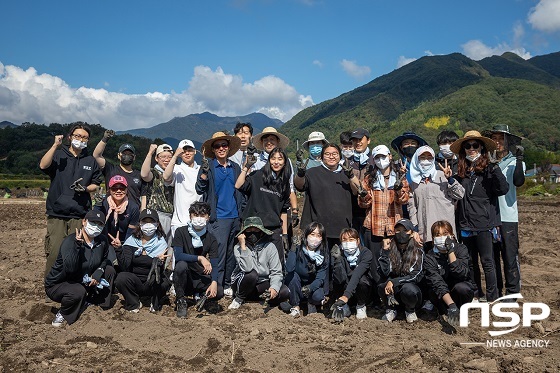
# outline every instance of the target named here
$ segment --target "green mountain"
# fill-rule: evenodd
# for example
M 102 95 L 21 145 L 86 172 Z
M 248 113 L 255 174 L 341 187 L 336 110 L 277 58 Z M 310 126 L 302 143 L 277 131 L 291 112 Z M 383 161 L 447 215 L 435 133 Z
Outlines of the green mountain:
M 457 53 L 443 56 L 426 56 L 351 91 L 303 110 L 279 129 L 293 140 L 291 144 L 304 141 L 311 131 L 323 131 L 328 139 L 337 143 L 340 132 L 361 127 L 367 128 L 372 134 L 372 146 L 383 143 L 388 145 L 393 138 L 405 131 L 413 130 L 424 136 L 434 147 L 436 135 L 444 129 L 455 130 L 460 135 L 470 129 L 486 129 L 497 123 L 508 123 L 515 132 L 526 138 L 523 144 L 527 149 L 528 162 L 539 162 L 542 158 L 558 156 L 550 153 L 560 151 L 560 69 L 560 52 L 525 60 L 511 53 L 487 58 L 477 62 Z

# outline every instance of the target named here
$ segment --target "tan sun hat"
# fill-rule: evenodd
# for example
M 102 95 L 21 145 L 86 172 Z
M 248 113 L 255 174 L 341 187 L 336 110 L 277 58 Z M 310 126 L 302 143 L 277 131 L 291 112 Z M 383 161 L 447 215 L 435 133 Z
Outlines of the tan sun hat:
M 275 135 L 279 139 L 278 146 L 284 150 L 286 149 L 290 141 L 288 137 L 280 133 L 273 127 L 265 127 L 261 133 L 254 136 L 253 141 L 254 146 L 259 150 L 264 150 L 262 142 L 262 137 L 269 135 Z
M 236 153 L 239 149 L 241 145 L 241 140 L 236 136 L 227 135 L 223 132 L 217 132 L 213 134 L 211 139 L 205 141 L 202 146 L 202 151 L 204 156 L 208 158 L 216 158 L 212 148 L 214 142 L 220 140 L 227 140 L 229 144 L 228 158 L 229 157 Z
M 463 142 L 473 140 L 477 140 L 483 143 L 485 148 L 489 152 L 496 150 L 496 145 L 494 141 L 487 137 L 483 137 L 480 132 L 475 130 L 470 131 L 466 132 L 464 136 L 451 144 L 450 149 L 454 154 L 459 154 Z

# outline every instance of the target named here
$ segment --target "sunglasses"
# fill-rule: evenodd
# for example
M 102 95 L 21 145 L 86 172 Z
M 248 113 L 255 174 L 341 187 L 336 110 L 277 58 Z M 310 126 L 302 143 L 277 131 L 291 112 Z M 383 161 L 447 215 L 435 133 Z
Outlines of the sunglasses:
M 222 143 L 218 144 L 214 144 L 212 145 L 213 149 L 228 148 L 229 148 L 229 144 L 227 143 Z
M 123 186 L 115 186 L 110 188 L 111 191 L 126 191 L 127 189 L 127 187 Z
M 463 147 L 465 150 L 474 149 L 478 149 L 480 146 L 481 145 L 477 142 L 472 142 L 474 143 L 465 143 Z

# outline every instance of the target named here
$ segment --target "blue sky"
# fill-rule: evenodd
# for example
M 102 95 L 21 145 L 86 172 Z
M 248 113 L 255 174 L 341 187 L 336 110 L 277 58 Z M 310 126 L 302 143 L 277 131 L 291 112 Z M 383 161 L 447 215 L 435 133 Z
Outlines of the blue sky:
M 512 50 L 525 58 L 560 51 L 560 0 L 432 1 L 349 0 L 345 1 L 282 0 L 166 1 L 22 1 L 6 1 L 2 6 L 2 32 L 0 36 L 0 119 L 15 122 L 34 121 L 40 123 L 82 121 L 99 123 L 110 128 L 119 129 L 152 126 L 175 117 L 208 110 L 219 115 L 241 115 L 258 111 L 285 121 L 304 108 L 347 92 L 422 56 L 460 52 L 475 60 Z

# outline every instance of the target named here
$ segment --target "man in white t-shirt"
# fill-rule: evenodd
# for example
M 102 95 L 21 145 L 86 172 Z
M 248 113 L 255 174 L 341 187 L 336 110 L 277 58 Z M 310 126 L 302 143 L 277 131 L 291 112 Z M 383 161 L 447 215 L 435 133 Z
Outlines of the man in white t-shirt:
M 175 189 L 174 194 L 174 211 L 171 223 L 171 231 L 173 236 L 177 228 L 186 225 L 190 220 L 189 209 L 192 203 L 202 200 L 202 196 L 197 194 L 195 187 L 198 173 L 200 166 L 195 162 L 194 158 L 196 150 L 192 141 L 184 138 L 179 144 L 163 175 L 164 182 L 168 185 L 173 185 Z M 177 164 L 177 158 L 181 158 L 181 162 Z

